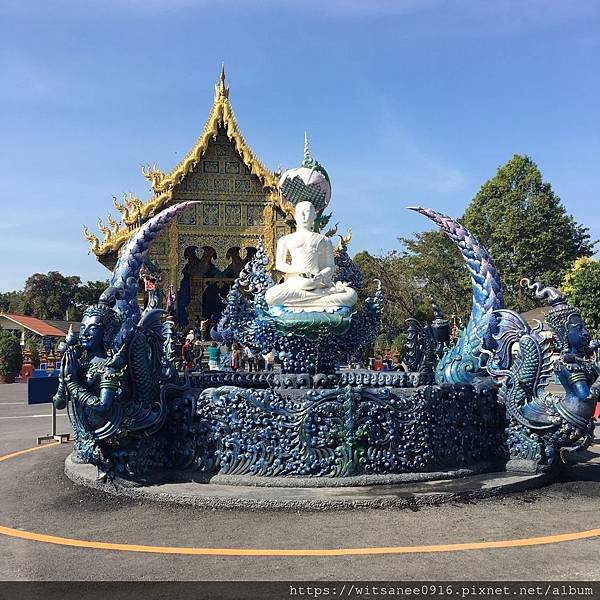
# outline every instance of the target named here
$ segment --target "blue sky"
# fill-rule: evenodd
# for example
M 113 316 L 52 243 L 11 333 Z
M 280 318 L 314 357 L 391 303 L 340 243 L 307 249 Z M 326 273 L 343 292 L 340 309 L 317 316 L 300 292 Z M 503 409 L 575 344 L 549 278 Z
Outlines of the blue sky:
M 600 101 L 600 2 L 503 0 L 463 2 L 424 0 L 105 0 L 101 2 L 0 0 L 0 291 L 22 288 L 28 274 L 56 270 L 94 280 L 108 274 L 95 260 L 81 234 L 82 223 L 95 230 L 98 215 L 105 219 L 112 206 L 111 197 L 131 192 L 147 200 L 150 190 L 139 169 L 142 163 L 155 163 L 168 172 L 194 144 L 208 115 L 221 63 L 225 63 L 234 111 L 248 143 L 269 168 L 297 166 L 301 159 L 304 129 L 309 132 L 313 154 L 329 171 L 333 186 L 332 211 L 341 228 L 353 227 L 353 251 L 364 249 L 377 253 L 400 247 L 396 238 L 429 228 L 427 221 L 403 207 L 419 203 L 458 217 L 483 183 L 516 152 L 531 155 L 575 219 L 588 225 L 594 239 L 600 238 Z

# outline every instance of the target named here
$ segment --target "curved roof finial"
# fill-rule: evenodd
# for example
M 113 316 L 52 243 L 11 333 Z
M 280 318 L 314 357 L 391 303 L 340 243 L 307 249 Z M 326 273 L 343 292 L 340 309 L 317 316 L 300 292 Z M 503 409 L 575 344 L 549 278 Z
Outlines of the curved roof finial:
M 215 86 L 215 100 L 222 98 L 228 98 L 229 90 L 225 83 L 225 67 L 223 62 L 218 82 Z

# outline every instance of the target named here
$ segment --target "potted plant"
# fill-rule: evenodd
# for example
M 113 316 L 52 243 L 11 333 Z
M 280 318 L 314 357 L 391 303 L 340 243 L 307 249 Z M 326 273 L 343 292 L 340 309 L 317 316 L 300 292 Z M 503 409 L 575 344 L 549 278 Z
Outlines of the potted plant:
M 23 358 L 21 348 L 19 342 L 11 333 L 4 331 L 0 331 L 0 383 L 14 383 L 16 376 L 20 373 L 23 362 Z

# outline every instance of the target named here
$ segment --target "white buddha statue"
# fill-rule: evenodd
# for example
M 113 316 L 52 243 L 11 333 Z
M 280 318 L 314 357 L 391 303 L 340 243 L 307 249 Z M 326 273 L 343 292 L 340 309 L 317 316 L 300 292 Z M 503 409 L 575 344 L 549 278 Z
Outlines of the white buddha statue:
M 275 268 L 286 275 L 286 281 L 268 289 L 264 298 L 270 307 L 281 307 L 285 310 L 293 312 L 309 311 L 332 312 L 343 307 L 352 307 L 357 301 L 357 292 L 343 282 L 334 282 L 333 278 L 336 270 L 333 245 L 328 237 L 312 230 L 316 215 L 315 207 L 311 202 L 301 201 L 296 206 L 295 213 L 296 231 L 279 239 L 277 246 Z

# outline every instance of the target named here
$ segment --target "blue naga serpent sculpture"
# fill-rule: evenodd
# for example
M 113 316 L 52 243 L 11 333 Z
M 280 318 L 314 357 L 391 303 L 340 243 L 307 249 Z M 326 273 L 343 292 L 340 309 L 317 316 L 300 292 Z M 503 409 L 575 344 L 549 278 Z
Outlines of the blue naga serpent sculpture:
M 596 370 L 587 358 L 591 344 L 579 312 L 568 305 L 558 290 L 529 284 L 539 299 L 548 299 L 551 308 L 546 320 L 556 339 L 560 357 L 551 367 L 549 343 L 538 327 L 530 328 L 520 315 L 503 308 L 500 280 L 489 254 L 461 224 L 427 208 L 413 208 L 436 222 L 461 250 L 472 280 L 473 304 L 469 323 L 456 344 L 446 351 L 449 323 L 435 305 L 436 320 L 414 335 L 430 339 L 427 356 L 414 355 L 414 365 L 425 363 L 426 373 L 404 373 L 402 379 L 373 380 L 373 374 L 334 373 L 336 355 L 354 352 L 374 338 L 380 326 L 383 303 L 381 285 L 357 313 L 328 314 L 288 320 L 269 313 L 264 294 L 272 284 L 266 253 L 260 247 L 232 287 L 219 328 L 222 333 L 260 351 L 273 349 L 284 354 L 284 375 L 260 379 L 258 389 L 249 379 L 243 387 L 224 385 L 227 374 L 218 375 L 210 387 L 181 385 L 172 364 L 171 323 L 162 321 L 162 311 L 150 307 L 142 312 L 137 303 L 138 278 L 151 242 L 176 214 L 193 203 L 187 202 L 170 207 L 141 226 L 124 249 L 109 285 L 96 304 L 85 309 L 78 342 L 71 335 L 63 360 L 55 405 L 67 408 L 75 433 L 75 453 L 108 475 L 134 476 L 166 469 L 196 467 L 208 472 L 330 476 L 422 470 L 492 458 L 503 452 L 505 438 L 512 458 L 528 460 L 543 468 L 554 465 L 566 452 L 585 447 L 592 440 Z M 359 289 L 363 281 L 343 247 L 337 258 L 338 278 Z M 545 388 L 552 369 L 566 391 L 564 398 L 545 393 Z M 449 385 L 427 386 L 434 362 L 440 356 L 435 380 Z M 497 384 L 488 375 L 503 378 L 496 403 Z M 416 388 L 393 393 L 391 387 Z
M 151 308 L 141 312 L 136 299 L 140 271 L 151 243 L 172 218 L 192 203 L 188 202 L 170 207 L 144 224 L 127 244 L 116 266 L 109 286 L 102 294 L 97 304 L 89 306 L 84 312 L 78 340 L 71 336 L 67 339 L 67 346 L 59 377 L 59 388 L 53 400 L 57 409 L 66 407 L 75 433 L 75 449 L 79 457 L 102 468 L 108 473 L 115 467 L 115 457 L 137 444 L 142 437 L 149 439 L 163 426 L 167 412 L 161 393 L 161 386 L 177 377 L 169 358 L 171 323 L 162 321 L 163 311 Z
M 489 319 L 492 312 L 503 308 L 503 297 L 500 279 L 491 257 L 488 252 L 464 226 L 447 216 L 427 208 L 419 207 L 410 207 L 410 209 L 420 213 L 435 222 L 458 247 L 464 259 L 471 278 L 473 294 L 472 308 L 468 324 L 455 345 L 443 355 L 436 368 L 436 383 L 469 384 L 476 378 L 486 375 L 485 360 L 481 353 L 481 348 L 489 326 Z
M 465 227 L 448 217 L 428 208 L 411 208 L 436 222 L 460 249 L 471 277 L 473 292 L 472 310 L 468 324 L 457 343 L 443 355 L 436 369 L 436 382 L 441 383 L 465 384 L 489 374 L 500 379 L 499 402 L 505 406 L 508 420 L 507 445 L 511 458 L 529 461 L 541 468 L 552 467 L 568 453 L 587 447 L 593 439 L 593 416 L 598 390 L 592 387 L 598 377 L 598 371 L 588 358 L 591 340 L 578 310 L 566 303 L 564 295 L 558 289 L 523 280 L 539 300 L 547 300 L 551 308 L 545 320 L 554 338 L 559 357 L 553 363 L 551 342 L 548 336 L 542 335 L 543 324 L 531 328 L 520 314 L 504 308 L 500 280 L 489 253 Z M 546 387 L 553 373 L 563 387 L 566 394 L 559 396 L 548 393 Z
M 554 337 L 554 347 L 559 353 L 558 358 L 552 362 L 552 343 L 548 336 L 542 335 L 543 325 L 539 322 L 533 328 L 516 312 L 502 309 L 493 312 L 490 319 L 490 336 L 482 352 L 489 355 L 488 371 L 495 376 L 504 378 L 498 400 L 505 405 L 510 423 L 507 430 L 509 451 L 512 458 L 530 461 L 545 467 L 554 465 L 568 453 L 586 448 L 593 440 L 594 423 L 592 418 L 599 389 L 592 387 L 598 378 L 598 371 L 589 359 L 591 341 L 579 311 L 567 303 L 563 294 L 555 288 L 542 286 L 525 279 L 521 282 L 533 290 L 537 299 L 548 301 L 550 308 L 545 320 Z M 560 396 L 547 392 L 546 387 L 553 374 L 563 386 L 565 394 Z

